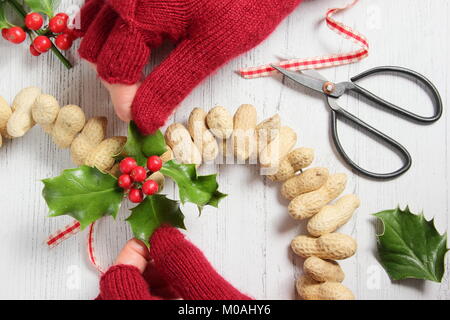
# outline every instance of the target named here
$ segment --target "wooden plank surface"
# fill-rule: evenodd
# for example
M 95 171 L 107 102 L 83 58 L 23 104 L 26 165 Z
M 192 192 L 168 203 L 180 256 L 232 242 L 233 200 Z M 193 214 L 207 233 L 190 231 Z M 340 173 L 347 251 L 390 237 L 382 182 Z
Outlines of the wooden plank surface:
M 185 100 L 172 121 L 185 121 L 191 109 L 198 106 L 208 109 L 216 105 L 223 105 L 233 111 L 242 103 L 251 103 L 258 107 L 260 120 L 279 112 L 285 125 L 295 128 L 299 136 L 299 146 L 314 147 L 318 156 L 315 165 L 325 166 L 336 172 L 346 172 L 350 178 L 346 192 L 355 192 L 362 198 L 362 205 L 357 214 L 341 231 L 357 238 L 359 246 L 358 255 L 342 263 L 346 273 L 345 284 L 353 290 L 359 299 L 450 299 L 448 275 L 441 284 L 413 280 L 392 283 L 376 260 L 375 225 L 372 213 L 408 204 L 416 212 L 423 210 L 428 217 L 436 216 L 438 229 L 443 232 L 448 228 L 449 190 L 449 127 L 446 110 L 442 120 L 431 126 L 420 126 L 395 117 L 353 97 L 343 97 L 340 104 L 403 143 L 415 157 L 413 167 L 406 175 L 394 181 L 378 182 L 355 176 L 344 166 L 331 146 L 329 132 L 329 113 L 322 98 L 287 82 L 284 86 L 278 77 L 244 81 L 233 72 L 241 67 L 274 61 L 278 57 L 306 57 L 350 50 L 352 44 L 335 36 L 320 20 L 328 7 L 346 4 L 345 0 L 314 1 L 304 2 L 262 45 L 231 62 L 202 84 Z M 68 151 L 57 149 L 40 128 L 35 128 L 23 138 L 6 142 L 0 153 L 0 284 L 0 298 L 27 299 L 92 299 L 98 292 L 98 276 L 87 263 L 85 233 L 69 240 L 56 249 L 48 250 L 43 243 L 46 236 L 70 220 L 63 218 L 48 219 L 46 206 L 41 196 L 42 185 L 39 179 L 57 175 L 60 171 L 73 166 Z M 191 205 L 185 208 L 189 238 L 202 249 L 218 271 L 239 288 L 259 299 L 295 299 L 294 280 L 300 273 L 301 260 L 294 257 L 289 248 L 290 240 L 305 229 L 303 225 L 291 220 L 287 214 L 286 203 L 279 195 L 278 186 L 264 179 L 255 166 L 222 165 L 203 168 L 202 172 L 219 172 L 222 191 L 230 194 L 219 210 L 207 209 L 199 218 Z M 371 67 L 383 65 L 399 65 L 414 69 L 431 78 L 441 92 L 445 107 L 449 101 L 449 5 L 447 0 L 363 0 L 358 6 L 338 17 L 369 37 L 371 48 L 370 58 L 360 63 L 322 71 L 324 75 L 335 81 L 345 80 Z M 32 84 L 57 97 L 62 104 L 79 104 L 88 116 L 105 115 L 110 119 L 108 135 L 122 135 L 126 134 L 126 125 L 115 118 L 107 93 L 97 79 L 95 73 L 72 52 L 70 56 L 77 66 L 69 72 L 51 55 L 35 58 L 29 55 L 25 44 L 19 48 L 0 40 L 0 94 L 10 102 L 19 90 Z M 394 169 L 400 163 L 396 156 L 348 125 L 340 123 L 340 131 L 346 148 L 351 156 L 367 167 L 380 170 Z M 362 82 L 365 86 L 391 100 L 419 112 L 431 114 L 431 106 L 424 92 L 408 80 L 383 76 Z M 99 260 L 105 265 L 110 264 L 131 234 L 124 220 L 127 211 L 123 209 L 116 223 L 107 218 L 98 225 L 96 247 Z M 169 52 L 170 47 L 156 51 L 150 64 L 155 65 Z M 65 8 L 83 1 L 67 0 L 62 2 Z M 168 186 L 168 192 L 175 197 L 173 186 Z

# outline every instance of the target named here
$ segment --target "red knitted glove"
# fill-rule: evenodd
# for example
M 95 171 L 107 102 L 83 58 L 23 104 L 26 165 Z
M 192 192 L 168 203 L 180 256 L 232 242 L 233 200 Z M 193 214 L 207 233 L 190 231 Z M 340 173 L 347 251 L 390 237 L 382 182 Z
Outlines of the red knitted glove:
M 188 241 L 184 237 L 177 229 L 170 227 L 162 227 L 155 232 L 151 239 L 151 249 L 150 253 L 153 263 L 149 263 L 143 275 L 140 272 L 144 268 L 141 262 L 141 270 L 134 266 L 121 264 L 111 267 L 102 277 L 100 283 L 100 294 L 96 299 L 101 300 L 149 300 L 182 298 L 188 300 L 247 300 L 251 298 L 241 293 L 218 274 L 206 259 L 200 250 Z M 148 259 L 146 253 L 141 259 Z
M 158 46 L 167 38 L 179 43 L 173 53 L 145 79 L 137 93 L 132 106 L 132 116 L 144 135 L 151 133 L 163 125 L 179 103 L 203 80 L 216 69 L 231 59 L 255 46 L 265 39 L 286 16 L 302 1 L 300 0 L 121 0 L 88 0 L 82 11 L 82 31 L 86 31 L 79 52 L 84 59 L 96 64 L 100 77 L 110 83 L 134 84 L 141 80 L 143 68 L 149 59 L 151 49 Z
M 155 296 L 150 292 L 149 283 L 144 278 L 136 267 L 128 265 L 117 265 L 110 268 L 102 277 L 100 281 L 100 293 L 96 300 L 158 300 L 161 299 Z
M 155 268 L 161 275 L 181 296 L 184 300 L 248 300 L 253 299 L 248 296 L 241 293 L 216 272 L 200 250 L 190 242 L 176 229 L 172 227 L 160 227 L 153 235 L 151 239 L 150 255 L 154 262 Z

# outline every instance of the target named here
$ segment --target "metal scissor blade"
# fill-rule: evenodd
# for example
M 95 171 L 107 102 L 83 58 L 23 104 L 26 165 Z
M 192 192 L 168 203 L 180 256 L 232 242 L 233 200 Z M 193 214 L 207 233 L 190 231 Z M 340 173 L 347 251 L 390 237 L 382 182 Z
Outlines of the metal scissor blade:
M 324 83 L 327 81 L 319 79 L 318 79 L 314 76 L 307 75 L 301 72 L 293 72 L 278 66 L 272 65 L 272 67 L 279 71 L 281 73 L 285 76 L 294 81 L 304 86 L 321 93 L 324 93 L 323 90 Z

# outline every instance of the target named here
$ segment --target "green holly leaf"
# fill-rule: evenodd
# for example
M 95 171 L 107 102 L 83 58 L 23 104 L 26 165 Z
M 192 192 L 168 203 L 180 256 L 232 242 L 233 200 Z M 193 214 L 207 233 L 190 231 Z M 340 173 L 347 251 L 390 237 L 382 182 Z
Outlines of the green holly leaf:
M 173 161 L 169 161 L 164 164 L 160 171 L 163 174 L 173 179 L 178 185 L 180 197 L 182 203 L 190 202 L 196 204 L 200 210 L 206 205 L 210 205 L 217 208 L 220 200 L 228 196 L 218 191 L 218 184 L 216 180 L 217 174 L 205 176 L 198 176 L 195 165 L 191 164 L 178 164 Z
M 0 29 L 8 28 L 12 26 L 12 25 L 8 20 L 5 13 L 5 7 L 4 9 L 5 3 L 6 2 L 0 2 Z
M 58 7 L 61 1 L 59 0 L 25 0 L 26 5 L 34 12 L 42 13 L 50 17 L 53 17 L 55 9 Z
M 120 208 L 123 197 L 123 191 L 117 184 L 117 179 L 111 175 L 102 173 L 98 169 L 86 166 L 82 166 L 75 169 L 66 170 L 58 177 L 42 180 L 45 186 L 43 190 L 43 196 L 50 210 L 50 216 L 55 216 L 68 215 L 79 221 L 82 229 L 89 225 L 100 218 L 109 215 L 115 218 Z
M 399 209 L 383 211 L 374 215 L 381 220 L 384 226 L 384 232 L 377 236 L 379 257 L 384 268 L 393 280 L 398 280 L 410 278 L 429 280 L 437 282 L 441 282 L 445 271 L 445 258 L 447 251 L 447 234 L 440 235 L 434 225 L 434 220 L 427 221 L 423 214 L 417 215 L 411 213 L 408 207 L 403 211 Z
M 136 207 L 130 210 L 133 212 L 127 220 L 130 225 L 134 235 L 134 237 L 149 245 L 149 240 L 154 231 L 163 224 L 168 224 L 172 226 L 185 229 L 184 220 L 184 216 L 180 209 L 178 202 L 167 198 L 166 195 L 155 195 L 146 197 L 145 200 Z
M 167 148 L 164 137 L 160 130 L 156 131 L 154 134 L 145 136 L 140 133 L 135 123 L 134 122 L 130 122 L 128 130 L 128 139 L 126 144 L 124 148 L 124 153 L 128 156 L 132 157 L 136 160 L 139 165 L 144 166 L 146 165 L 146 161 L 148 157 L 155 155 L 159 156 L 166 152 Z

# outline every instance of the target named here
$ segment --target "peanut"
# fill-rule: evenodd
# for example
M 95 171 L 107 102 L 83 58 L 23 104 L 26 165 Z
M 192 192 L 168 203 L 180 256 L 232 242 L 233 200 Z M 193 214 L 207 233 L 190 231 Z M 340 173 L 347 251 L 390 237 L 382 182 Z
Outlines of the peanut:
M 188 122 L 188 129 L 191 136 L 194 142 L 198 149 L 201 153 L 204 161 L 210 161 L 214 160 L 217 156 L 219 151 L 219 147 L 217 141 L 213 135 L 206 126 L 206 113 L 203 109 L 195 108 L 191 113 Z
M 154 172 L 154 173 L 150 175 L 148 179 L 153 180 L 158 183 L 159 187 L 158 192 L 160 192 L 163 190 L 165 183 L 165 179 L 164 175 L 160 172 Z
M 58 102 L 52 95 L 42 94 L 37 97 L 32 107 L 32 114 L 34 121 L 38 124 L 43 128 L 45 132 L 50 133 L 52 132 L 53 125 L 57 117 L 60 110 L 60 107 Z
M 258 141 L 258 150 L 262 150 L 279 135 L 280 130 L 281 126 L 281 117 L 277 114 L 272 117 L 264 121 L 257 125 L 256 129 Z
M 209 128 L 214 136 L 220 139 L 228 139 L 231 135 L 233 131 L 233 118 L 230 114 L 227 109 L 221 106 L 217 106 L 209 111 L 206 117 L 206 121 Z
M 292 200 L 299 195 L 317 190 L 325 184 L 329 176 L 329 171 L 325 168 L 313 168 L 303 172 L 299 175 L 293 177 L 284 182 L 281 189 L 281 193 L 283 197 L 289 200 Z
M 52 135 L 54 143 L 63 149 L 69 148 L 75 137 L 83 128 L 85 124 L 85 117 L 84 113 L 81 108 L 75 105 L 68 105 L 61 108 L 54 125 L 52 131 Z
M 85 161 L 85 165 L 95 167 L 103 172 L 108 172 L 114 165 L 115 161 L 114 157 L 121 153 L 126 142 L 128 138 L 119 136 L 107 139 L 98 144 L 87 157 Z
M 106 134 L 107 120 L 105 117 L 96 117 L 88 120 L 86 124 L 81 132 L 73 141 L 70 147 L 72 159 L 75 164 L 80 165 L 84 164 L 87 157 L 97 145 L 101 143 L 105 138 Z
M 294 198 L 289 205 L 288 210 L 292 218 L 299 220 L 312 217 L 316 214 L 327 204 L 336 198 L 344 191 L 348 177 L 344 174 L 335 174 L 330 176 L 325 184 L 320 188 L 318 190 L 300 195 Z
M 120 163 L 115 163 L 117 164 L 114 164 L 112 168 L 108 171 L 111 175 L 116 177 L 117 178 L 121 175 L 122 175 L 121 171 L 120 170 Z
M 168 146 L 167 147 L 166 146 L 167 150 L 167 151 L 160 156 L 160 157 L 163 162 L 163 163 L 167 162 L 171 160 L 173 160 L 173 153 L 172 149 Z
M 302 300 L 354 300 L 355 298 L 352 292 L 345 286 L 338 282 L 323 282 L 325 283 L 318 282 L 307 276 L 302 276 L 297 280 L 296 285 L 297 292 Z
M 7 125 L 7 131 L 10 136 L 15 138 L 20 137 L 26 134 L 35 124 L 35 123 L 32 117 L 32 112 L 31 110 L 34 103 L 37 98 L 41 93 L 41 89 L 34 87 L 29 87 L 20 91 L 15 98 L 12 105 L 13 113 L 9 119 Z
M 273 181 L 284 181 L 294 176 L 296 172 L 300 171 L 300 170 L 309 166 L 313 162 L 314 158 L 314 150 L 309 148 L 299 148 L 292 151 L 286 156 L 282 159 L 278 167 L 278 171 L 273 175 L 269 176 L 269 179 Z
M 12 109 L 4 98 L 0 96 L 0 134 L 4 136 L 8 136 L 6 129 L 8 121 L 12 114 Z
M 200 152 L 192 140 L 188 130 L 180 123 L 174 123 L 168 127 L 165 134 L 165 138 L 166 142 L 173 152 L 175 158 L 179 163 L 186 164 L 195 164 L 199 165 L 202 161 L 202 156 Z
M 341 282 L 345 279 L 345 275 L 342 269 L 337 262 L 330 260 L 324 260 L 313 256 L 306 259 L 303 267 L 305 274 L 312 278 L 314 280 L 320 282 Z
M 341 198 L 333 205 L 329 205 L 324 207 L 314 216 L 309 220 L 307 227 L 309 233 L 314 236 L 319 236 L 336 231 L 340 227 L 349 221 L 352 216 L 354 212 L 360 205 L 360 201 L 358 197 L 354 194 L 350 194 L 345 196 Z
M 234 116 L 234 128 L 232 136 L 234 154 L 239 161 L 245 161 L 253 155 L 257 148 L 256 131 L 255 133 L 257 118 L 257 114 L 256 109 L 253 105 L 245 104 L 239 107 Z
M 351 237 L 347 235 L 338 233 L 332 233 L 321 236 L 320 238 L 316 238 L 304 235 L 297 236 L 291 243 L 291 247 L 295 254 L 305 258 L 315 256 L 322 259 L 335 260 L 341 260 L 349 258 L 355 254 L 357 246 L 356 241 Z
M 281 127 L 280 131 L 277 137 L 271 142 L 260 152 L 259 157 L 260 165 L 264 167 L 271 167 L 275 168 L 279 166 L 280 160 L 284 158 L 291 150 L 295 145 L 297 141 L 297 135 L 294 130 L 288 127 Z

